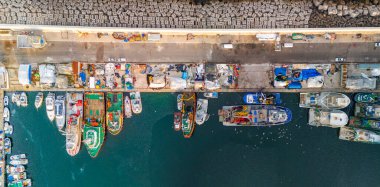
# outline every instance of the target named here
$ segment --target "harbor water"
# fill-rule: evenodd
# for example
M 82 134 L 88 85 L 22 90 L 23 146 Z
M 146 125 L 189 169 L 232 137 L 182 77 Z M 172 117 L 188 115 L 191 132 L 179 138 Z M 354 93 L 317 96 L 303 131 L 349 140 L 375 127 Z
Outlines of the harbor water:
M 105 142 L 102 149 L 97 158 L 91 158 L 83 145 L 78 155 L 70 158 L 65 149 L 65 138 L 57 129 L 54 123 L 49 122 L 46 113 L 45 104 L 37 111 L 34 107 L 34 99 L 37 92 L 29 92 L 29 106 L 25 108 L 20 108 L 11 103 L 11 122 L 14 126 L 12 154 L 26 153 L 29 160 L 27 167 L 28 178 L 32 178 L 33 186 L 46 187 L 83 187 L 136 186 L 293 186 L 378 186 L 380 182 L 380 149 L 379 145 L 374 145 L 344 141 L 338 139 L 338 130 L 325 127 L 312 127 L 307 124 L 308 116 L 308 110 L 298 108 L 298 94 L 282 94 L 283 106 L 288 107 L 293 111 L 293 119 L 290 124 L 266 128 L 244 127 L 225 127 L 218 121 L 217 110 L 224 105 L 232 105 L 243 104 L 242 93 L 221 93 L 218 99 L 210 99 L 208 111 L 211 115 L 208 121 L 202 126 L 197 126 L 191 139 L 184 139 L 181 133 L 173 130 L 173 113 L 176 109 L 176 93 L 142 93 L 143 111 L 140 115 L 135 115 L 130 119 L 125 119 L 124 129 L 119 135 L 114 136 L 107 133 Z

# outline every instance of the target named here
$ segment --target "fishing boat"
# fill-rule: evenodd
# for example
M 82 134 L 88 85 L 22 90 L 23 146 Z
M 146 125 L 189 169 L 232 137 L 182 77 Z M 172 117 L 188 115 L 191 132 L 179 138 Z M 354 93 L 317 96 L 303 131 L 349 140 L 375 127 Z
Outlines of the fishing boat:
M 34 104 L 36 109 L 38 110 L 42 105 L 43 101 L 43 92 L 38 92 L 37 96 L 36 94 L 35 103 Z
M 260 92 L 258 93 L 250 93 L 246 94 L 243 96 L 243 100 L 245 104 L 263 104 L 274 105 L 278 105 L 282 103 L 280 93 L 269 94 L 269 95 Z
M 345 112 L 338 110 L 326 110 L 310 109 L 309 112 L 309 122 L 308 124 L 312 126 L 323 126 L 335 128 L 341 127 L 347 125 L 348 121 L 348 116 Z
M 28 164 L 28 160 L 26 159 L 20 159 L 16 160 L 12 160 L 11 159 L 10 164 L 14 166 L 21 165 L 27 165 Z
M 4 97 L 3 104 L 4 102 L 4 106 L 8 106 L 9 104 L 9 98 L 6 94 Z
M 204 95 L 204 97 L 209 98 L 218 98 L 218 92 L 206 92 L 202 95 Z
M 104 118 L 105 114 L 105 102 L 104 93 L 93 93 L 87 92 L 89 93 L 85 93 L 84 104 L 84 117 L 83 138 L 83 142 L 87 148 L 88 152 L 91 157 L 96 157 L 101 149 L 102 145 L 104 141 L 105 133 L 105 122 Z
M 360 103 L 356 103 L 355 106 L 354 115 L 358 117 L 370 118 L 371 119 L 380 119 L 380 104 L 361 103 Z
M 27 178 L 26 173 L 27 172 L 20 172 L 22 173 L 17 173 L 9 174 L 7 178 L 8 182 L 11 182 L 23 180 Z
M 8 107 L 4 107 L 3 114 L 3 118 L 5 122 L 9 122 L 10 118 L 10 112 Z
M 186 92 L 188 93 L 183 93 L 182 100 L 183 101 L 182 108 L 181 113 L 182 111 L 182 126 L 183 136 L 186 138 L 190 138 L 192 135 L 194 131 L 195 127 L 195 123 L 196 103 L 196 94 L 194 93 Z
M 60 95 L 56 97 L 55 104 L 55 113 L 56 125 L 59 131 L 63 131 L 63 129 L 65 125 L 65 118 L 66 114 L 65 103 L 65 96 Z
M 131 118 L 132 116 L 132 111 L 131 102 L 129 96 L 125 96 L 124 103 L 124 109 L 125 115 L 127 118 Z
M 67 105 L 66 110 L 67 108 L 66 117 L 66 130 L 65 128 L 66 136 L 66 149 L 67 153 L 71 156 L 75 156 L 79 151 L 81 146 L 82 128 L 83 105 L 83 93 L 67 93 L 66 96 L 67 101 Z
M 107 129 L 112 135 L 116 135 L 120 133 L 123 127 L 123 93 L 120 92 L 116 93 L 112 93 L 108 92 L 106 96 L 106 121 Z
M 292 112 L 287 108 L 279 106 L 267 105 L 241 105 L 237 106 L 225 106 L 220 110 L 218 112 L 219 117 L 219 121 L 223 123 L 224 126 L 267 126 L 282 125 L 290 122 L 292 118 Z
M 339 133 L 339 139 L 344 140 L 350 141 L 367 143 L 376 144 L 380 144 L 380 134 L 372 131 L 358 128 L 345 126 L 343 127 L 341 127 Z
M 51 122 L 54 120 L 55 116 L 55 94 L 50 92 L 49 92 L 45 100 L 46 101 L 45 105 L 46 103 L 46 110 L 48 118 Z
M 357 117 L 351 116 L 349 122 L 348 126 L 353 127 L 365 129 L 370 130 L 376 131 L 380 132 L 380 120 L 376 120 L 368 119 Z
M 8 136 L 13 134 L 13 126 L 8 122 L 4 122 L 4 131 L 7 136 L 8 134 Z
M 360 103 L 376 103 L 380 102 L 380 94 L 378 93 L 357 93 L 354 98 L 355 102 Z
M 132 109 L 133 113 L 138 114 L 142 112 L 142 104 L 141 99 L 140 92 L 131 92 L 130 95 Z
M 22 92 L 20 96 L 20 106 L 23 107 L 27 107 L 28 105 L 28 100 L 27 96 L 25 92 Z
M 21 179 L 17 181 L 15 181 L 8 183 L 8 187 L 28 187 L 32 186 L 32 184 L 31 179 Z
M 313 108 L 332 109 L 342 109 L 346 107 L 351 103 L 350 98 L 346 95 L 341 93 L 329 92 L 324 92 L 320 93 L 300 93 L 300 100 L 299 107 L 304 108 Z
M 177 97 L 177 108 L 178 110 L 182 110 L 182 106 L 183 102 L 182 100 L 183 94 L 178 94 Z
M 7 138 L 4 139 L 4 150 L 5 154 L 11 154 L 12 145 L 11 140 L 11 139 L 7 137 Z
M 26 159 L 26 154 L 17 154 L 19 155 L 14 155 L 10 156 L 10 160 L 17 160 L 22 159 Z
M 207 114 L 208 106 L 208 100 L 206 99 L 198 99 L 197 102 L 196 115 L 195 120 L 196 124 L 200 125 L 204 124 L 204 122 L 208 120 L 209 116 L 209 114 Z
M 8 165 L 7 164 L 6 169 L 7 174 L 14 173 L 20 173 L 25 171 L 25 167 L 22 165 L 12 166 Z
M 28 187 L 32 185 L 31 182 L 31 180 L 29 179 L 24 179 L 26 180 L 21 180 L 10 182 L 8 183 L 8 187 Z
M 177 131 L 181 130 L 181 112 L 174 112 L 174 127 L 175 131 Z
M 15 91 L 12 95 L 12 100 L 11 98 L 12 102 L 12 103 L 16 103 L 17 106 L 20 106 L 21 104 L 20 99 L 20 95 L 21 97 L 20 93 L 16 92 Z

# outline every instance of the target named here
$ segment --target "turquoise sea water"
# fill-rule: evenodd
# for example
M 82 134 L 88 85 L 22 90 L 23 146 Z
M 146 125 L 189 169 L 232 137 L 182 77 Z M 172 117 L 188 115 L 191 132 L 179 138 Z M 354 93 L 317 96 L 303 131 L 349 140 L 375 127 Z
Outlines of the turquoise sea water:
M 108 135 L 98 158 L 91 159 L 83 145 L 77 157 L 70 157 L 65 151 L 65 137 L 60 134 L 54 124 L 48 121 L 44 104 L 37 112 L 34 107 L 34 100 L 36 93 L 28 93 L 30 105 L 26 108 L 18 108 L 11 103 L 11 122 L 14 126 L 13 143 L 13 153 L 27 153 L 30 162 L 27 168 L 28 175 L 32 178 L 35 187 L 71 187 L 145 186 L 305 186 L 378 186 L 380 182 L 380 145 L 371 145 L 338 140 L 338 129 L 309 127 L 307 123 L 307 110 L 298 108 L 298 94 L 282 94 L 284 102 L 283 106 L 289 107 L 293 112 L 293 120 L 289 125 L 265 128 L 240 127 L 242 128 L 224 127 L 218 121 L 217 110 L 224 105 L 242 104 L 242 94 L 234 93 L 221 93 L 219 99 L 209 99 L 209 105 L 210 119 L 202 126 L 197 126 L 192 139 L 184 139 L 181 133 L 173 130 L 173 113 L 176 109 L 176 94 L 164 93 L 142 93 L 143 111 L 141 115 L 136 115 L 131 119 L 126 119 L 123 131 L 117 136 Z

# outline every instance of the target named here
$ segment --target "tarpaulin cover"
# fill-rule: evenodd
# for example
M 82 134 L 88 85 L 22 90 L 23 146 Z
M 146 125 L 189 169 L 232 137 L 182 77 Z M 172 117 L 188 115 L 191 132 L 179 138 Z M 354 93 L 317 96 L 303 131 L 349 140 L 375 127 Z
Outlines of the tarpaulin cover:
M 20 84 L 25 85 L 30 85 L 31 81 L 31 65 L 29 64 L 21 64 L 19 68 L 18 75 L 18 79 Z

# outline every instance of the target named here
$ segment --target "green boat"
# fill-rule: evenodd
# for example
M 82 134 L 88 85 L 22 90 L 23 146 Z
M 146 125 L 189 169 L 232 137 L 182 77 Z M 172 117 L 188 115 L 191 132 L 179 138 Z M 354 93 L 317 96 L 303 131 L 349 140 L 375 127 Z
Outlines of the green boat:
M 350 119 L 348 127 L 349 126 L 359 128 L 367 129 L 369 130 L 380 131 L 380 120 L 375 120 L 362 118 L 351 116 Z
M 183 136 L 186 138 L 190 138 L 192 135 L 194 131 L 195 126 L 194 121 L 195 123 L 196 101 L 196 97 L 195 93 L 184 93 L 183 95 L 182 102 L 183 100 L 182 111 L 182 126 Z
M 106 121 L 107 129 L 112 135 L 116 135 L 120 133 L 123 127 L 123 93 L 107 93 L 106 100 Z
M 84 110 L 84 118 L 83 137 L 83 141 L 87 149 L 90 156 L 94 158 L 96 157 L 101 149 L 105 136 L 105 122 L 104 118 L 105 114 L 105 104 L 104 93 L 85 93 Z
M 354 98 L 355 102 L 362 103 L 376 103 L 380 102 L 380 94 L 378 93 L 359 93 L 357 94 L 356 94 Z

